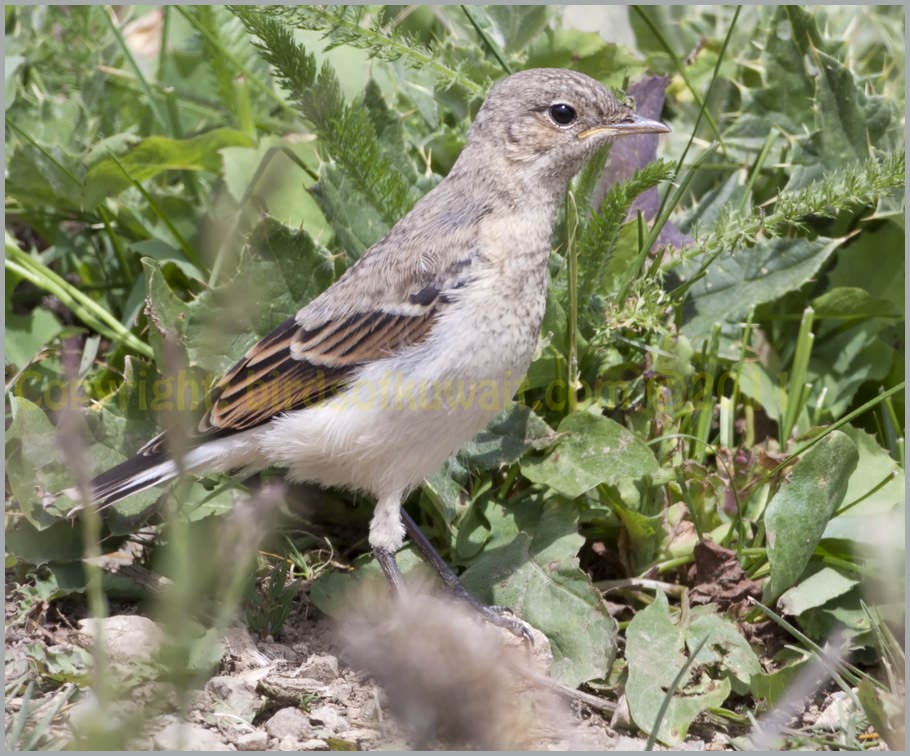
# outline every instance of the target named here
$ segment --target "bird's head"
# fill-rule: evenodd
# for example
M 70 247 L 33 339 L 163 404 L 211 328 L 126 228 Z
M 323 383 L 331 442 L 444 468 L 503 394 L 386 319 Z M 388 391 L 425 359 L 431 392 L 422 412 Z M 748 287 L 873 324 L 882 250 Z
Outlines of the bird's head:
M 489 154 L 490 159 L 503 158 L 529 179 L 567 182 L 579 171 L 589 157 L 610 138 L 623 135 L 668 132 L 669 128 L 662 123 L 636 115 L 630 107 L 620 102 L 608 89 L 586 74 L 562 69 L 529 69 L 512 75 L 498 82 L 492 89 L 477 115 L 468 136 L 467 148 Z

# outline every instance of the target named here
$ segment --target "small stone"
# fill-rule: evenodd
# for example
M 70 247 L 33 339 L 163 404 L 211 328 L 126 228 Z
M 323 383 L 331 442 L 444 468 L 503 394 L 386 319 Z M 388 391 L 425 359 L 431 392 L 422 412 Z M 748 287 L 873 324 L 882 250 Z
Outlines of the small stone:
M 856 718 L 856 710 L 853 701 L 844 691 L 837 691 L 831 694 L 828 704 L 816 719 L 814 727 L 830 730 L 843 730 L 851 717 Z
M 314 738 L 298 743 L 298 749 L 302 751 L 316 751 L 329 750 L 329 745 L 325 740 L 318 738 Z
M 234 742 L 238 750 L 245 751 L 263 751 L 267 749 L 269 738 L 267 733 L 263 730 L 256 730 L 256 731 L 243 734 L 236 738 Z
M 309 721 L 315 725 L 322 725 L 332 733 L 336 733 L 341 729 L 347 726 L 347 722 L 335 707 L 327 705 L 321 705 L 309 711 Z
M 217 676 L 210 679 L 206 684 L 206 690 L 215 702 L 215 711 L 226 712 L 237 716 L 247 722 L 251 722 L 265 703 L 264 698 L 257 693 L 255 683 L 242 677 Z
M 206 751 L 222 751 L 233 750 L 216 733 L 200 725 L 175 722 L 167 726 L 153 737 L 156 748 L 163 750 Z
M 307 737 L 311 734 L 312 728 L 309 718 L 297 707 L 286 707 L 276 712 L 265 724 L 265 728 L 269 735 L 279 740 L 290 736 L 296 739 Z
M 338 679 L 325 685 L 321 692 L 323 698 L 331 699 L 342 703 L 346 703 L 350 701 L 354 694 L 354 687 L 351 683 L 347 682 L 342 679 Z
M 338 734 L 345 740 L 359 743 L 366 742 L 377 742 L 382 734 L 377 730 L 362 727 L 347 730 Z
M 340 677 L 338 658 L 332 655 L 320 654 L 314 654 L 300 667 L 300 675 L 314 678 L 326 683 L 335 681 Z
M 97 620 L 93 618 L 80 620 L 79 625 L 82 633 L 95 640 L 99 622 L 106 654 L 112 662 L 126 663 L 151 659 L 159 647 L 162 636 L 161 631 L 153 621 L 140 615 L 117 615 Z
M 300 741 L 292 735 L 287 735 L 280 739 L 277 745 L 277 750 L 286 752 L 302 750 Z

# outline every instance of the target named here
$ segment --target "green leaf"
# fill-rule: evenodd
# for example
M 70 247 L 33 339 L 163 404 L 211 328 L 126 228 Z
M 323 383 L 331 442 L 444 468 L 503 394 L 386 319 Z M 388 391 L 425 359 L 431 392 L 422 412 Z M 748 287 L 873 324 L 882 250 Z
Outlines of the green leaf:
M 5 345 L 5 363 L 23 369 L 40 351 L 60 334 L 63 328 L 52 313 L 44 309 L 35 309 L 27 315 L 6 314 Z
M 716 630 L 713 621 L 702 620 L 704 626 L 692 630 L 675 625 L 671 618 L 667 600 L 663 593 L 658 590 L 653 604 L 636 614 L 628 626 L 626 634 L 626 660 L 628 664 L 629 675 L 625 690 L 631 716 L 636 725 L 646 733 L 651 733 L 659 711 L 677 674 L 687 661 L 683 651 L 689 635 L 692 648 L 705 636 L 699 632 Z M 693 720 L 704 710 L 721 705 L 730 693 L 731 686 L 728 679 L 713 680 L 700 670 L 697 661 L 670 701 L 657 733 L 658 740 L 671 746 L 682 742 Z M 715 652 L 708 647 L 715 641 L 712 635 L 698 657 L 707 661 Z
M 894 517 L 903 515 L 906 499 L 905 476 L 903 469 L 888 452 L 880 447 L 872 435 L 861 429 L 846 425 L 842 431 L 855 443 L 859 456 L 856 469 L 850 477 L 844 499 L 844 507 L 858 501 L 856 505 L 827 523 L 823 537 L 827 539 L 841 538 L 860 543 L 879 551 L 888 544 L 882 543 L 882 533 L 894 533 L 896 539 L 903 543 L 902 534 L 894 532 Z M 869 495 L 870 490 L 887 480 L 888 482 Z
M 380 239 L 388 230 L 390 226 L 372 203 L 367 202 L 352 182 L 343 172 L 332 166 L 325 166 L 322 171 L 319 182 L 310 187 L 309 192 L 324 215 L 342 247 L 352 259 L 356 259 L 371 245 Z
M 786 695 L 792 688 L 795 681 L 811 662 L 812 658 L 811 652 L 798 648 L 788 647 L 774 659 L 775 668 L 773 672 L 757 674 L 752 680 L 751 692 L 755 698 L 767 701 L 769 705 L 774 705 Z
M 136 182 L 142 182 L 168 170 L 220 172 L 221 166 L 221 157 L 218 150 L 225 147 L 238 146 L 252 147 L 254 142 L 246 133 L 226 128 L 218 128 L 196 137 L 181 140 L 155 136 L 144 139 L 119 158 L 106 157 L 90 166 L 87 173 L 85 191 L 81 201 L 84 208 L 92 208 L 106 198 L 116 195 Z
M 12 397 L 11 404 L 13 419 L 6 431 L 7 480 L 18 508 L 36 529 L 48 528 L 57 518 L 45 511 L 43 504 L 52 499 L 54 494 L 71 485 L 69 474 L 61 460 L 56 430 L 41 407 L 21 397 Z M 51 401 L 53 409 L 59 410 L 63 408 L 64 386 L 61 381 Z
M 523 501 L 515 511 L 493 506 L 487 513 L 490 537 L 483 551 L 462 576 L 463 584 L 480 599 L 511 608 L 518 615 L 546 634 L 551 643 L 555 660 L 550 675 L 573 688 L 586 680 L 606 677 L 615 649 L 616 624 L 608 614 L 599 594 L 584 571 L 580 569 L 577 555 L 585 540 L 577 532 L 577 513 L 571 503 L 549 500 L 542 503 Z M 485 531 L 478 520 L 472 520 L 478 531 Z M 471 527 L 470 523 L 463 523 L 462 528 Z
M 463 462 L 473 467 L 483 469 L 494 469 L 516 462 L 527 450 L 547 448 L 556 438 L 556 433 L 548 426 L 546 422 L 525 405 L 514 404 L 508 409 L 504 410 L 491 421 L 488 426 L 463 447 L 459 454 Z
M 847 320 L 861 320 L 875 317 L 894 318 L 900 318 L 902 314 L 889 300 L 874 297 L 865 290 L 855 286 L 844 286 L 830 289 L 812 301 L 816 319 Z
M 23 203 L 55 208 L 59 211 L 78 211 L 84 187 L 84 168 L 71 156 L 56 146 L 41 149 L 31 143 L 18 146 L 9 158 L 6 188 L 7 195 Z
M 801 457 L 768 505 L 764 518 L 767 533 L 770 575 L 763 592 L 763 601 L 774 600 L 799 580 L 830 519 L 844 498 L 850 476 L 857 465 L 858 453 L 855 445 L 845 433 L 833 431 Z
M 809 280 L 844 240 L 819 238 L 815 240 L 778 238 L 752 248 L 736 251 L 718 258 L 708 269 L 704 277 L 692 285 L 689 296 L 695 311 L 684 320 L 681 332 L 697 343 L 708 337 L 716 323 L 734 323 L 744 318 L 750 308 L 776 299 L 799 288 Z
M 230 368 L 256 340 L 271 331 L 330 285 L 334 279 L 334 262 L 325 250 L 318 248 L 306 232 L 290 229 L 268 217 L 258 225 L 251 237 L 233 278 L 222 287 L 204 292 L 193 301 L 183 301 L 171 288 L 158 263 L 147 258 L 143 260 L 149 279 L 149 300 L 154 323 L 174 332 L 185 349 L 189 367 L 199 367 L 213 374 L 219 374 Z M 150 340 L 160 353 L 161 345 L 157 325 L 150 333 Z
M 716 613 L 716 608 L 711 605 L 692 608 L 686 632 L 686 644 L 690 653 L 694 651 L 701 639 L 708 635 L 709 639 L 698 654 L 697 663 L 718 669 L 730 680 L 733 692 L 742 695 L 749 694 L 753 677 L 761 673 L 762 669 L 758 656 L 737 626 L 735 622 Z
M 623 479 L 638 479 L 657 472 L 658 464 L 651 450 L 634 434 L 618 423 L 600 415 L 579 411 L 565 418 L 560 424 L 558 432 L 565 435 L 543 459 L 529 460 L 522 464 L 522 472 L 530 481 L 547 486 L 569 498 L 575 498 L 603 483 L 614 484 Z
M 845 576 L 840 572 L 830 567 L 824 567 L 798 584 L 784 592 L 779 599 L 779 606 L 782 612 L 794 616 L 801 616 L 805 611 L 822 606 L 830 600 L 844 594 L 860 583 L 859 581 Z
M 823 158 L 842 161 L 861 160 L 869 154 L 869 147 L 865 113 L 859 101 L 860 92 L 850 70 L 838 60 L 822 51 L 813 48 L 812 53 L 817 71 L 816 116 L 818 120 Z
M 625 77 L 635 78 L 643 73 L 645 69 L 640 59 L 632 54 L 625 48 L 613 43 L 607 42 L 596 32 L 589 32 L 570 29 L 545 29 L 531 44 L 526 64 L 528 68 L 543 67 L 570 68 L 584 73 L 613 88 L 621 86 Z
M 318 159 L 315 139 L 307 141 L 295 141 L 275 136 L 261 138 L 257 147 L 229 147 L 222 149 L 224 182 L 232 197 L 239 203 L 248 192 L 266 207 L 270 217 L 292 228 L 305 228 L 312 238 L 326 238 L 329 227 L 325 217 L 308 190 L 314 183 L 312 177 L 290 158 L 285 150 L 290 151 L 315 173 L 318 169 Z M 250 185 L 255 177 L 256 185 Z

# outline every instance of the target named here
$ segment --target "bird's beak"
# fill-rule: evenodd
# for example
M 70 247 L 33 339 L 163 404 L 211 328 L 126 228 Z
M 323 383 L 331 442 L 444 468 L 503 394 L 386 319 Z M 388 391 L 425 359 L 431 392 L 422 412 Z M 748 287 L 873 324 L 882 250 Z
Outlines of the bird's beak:
M 670 132 L 670 127 L 658 121 L 643 118 L 634 113 L 622 120 L 612 124 L 594 127 L 586 130 L 578 134 L 578 139 L 584 140 L 597 135 L 609 136 L 654 133 L 663 133 Z

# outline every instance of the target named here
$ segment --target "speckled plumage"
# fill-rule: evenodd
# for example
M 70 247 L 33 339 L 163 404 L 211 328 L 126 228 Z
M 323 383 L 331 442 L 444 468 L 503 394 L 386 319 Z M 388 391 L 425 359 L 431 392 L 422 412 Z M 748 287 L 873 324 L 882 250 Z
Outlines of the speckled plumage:
M 370 545 L 379 552 L 394 553 L 404 541 L 399 509 L 403 497 L 507 405 L 532 360 L 545 307 L 548 256 L 555 215 L 570 180 L 605 140 L 618 134 L 668 130 L 663 125 L 638 118 L 592 78 L 560 69 L 535 69 L 514 74 L 494 86 L 471 127 L 466 144 L 450 173 L 332 286 L 254 347 L 215 387 L 214 402 L 182 462 L 186 471 L 286 466 L 290 478 L 366 490 L 378 499 L 370 531 Z M 163 437 L 152 440 L 137 456 L 92 482 L 98 500 L 106 504 L 175 476 L 178 466 L 167 458 Z M 577 116 L 570 124 L 557 123 L 553 105 L 569 105 Z

